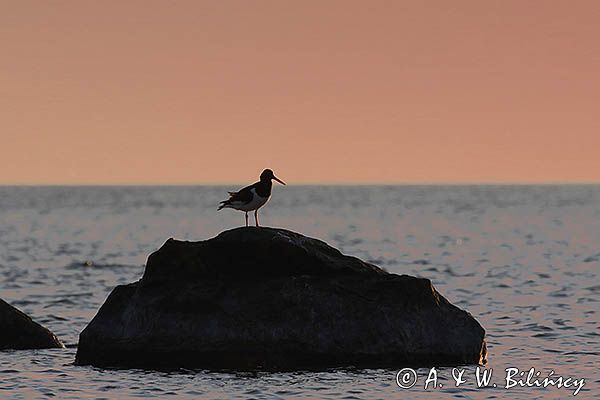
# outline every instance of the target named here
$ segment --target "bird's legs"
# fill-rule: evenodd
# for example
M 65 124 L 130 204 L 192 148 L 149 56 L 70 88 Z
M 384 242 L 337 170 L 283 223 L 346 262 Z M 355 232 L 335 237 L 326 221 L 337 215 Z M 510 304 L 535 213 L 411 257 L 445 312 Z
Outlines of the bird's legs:
M 257 216 L 258 209 L 256 209 L 254 214 L 255 216 L 256 227 L 257 227 L 261 226 L 259 224 L 258 214 Z
M 245 212 L 245 219 L 246 227 L 250 226 L 249 225 L 248 220 L 248 212 Z

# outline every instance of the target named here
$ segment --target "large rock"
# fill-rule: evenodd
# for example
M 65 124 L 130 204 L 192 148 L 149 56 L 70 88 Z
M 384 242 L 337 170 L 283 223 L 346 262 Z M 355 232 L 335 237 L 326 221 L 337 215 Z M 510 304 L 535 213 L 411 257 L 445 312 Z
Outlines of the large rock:
M 403 275 L 390 274 L 375 266 L 345 255 L 321 241 L 282 229 L 262 228 L 239 228 L 224 232 L 212 239 L 200 242 L 184 242 L 171 239 L 149 257 L 143 278 L 138 282 L 115 288 L 92 321 L 81 334 L 76 359 L 78 365 L 158 368 L 167 367 L 251 369 L 257 368 L 274 369 L 321 368 L 334 366 L 397 367 L 412 365 L 452 365 L 484 362 L 486 354 L 485 331 L 470 314 L 451 304 L 435 290 L 430 280 Z
M 51 331 L 35 322 L 28 316 L 19 310 L 4 301 L 0 298 L 0 350 L 15 349 L 15 350 L 28 349 L 59 348 L 65 347 L 60 341 Z

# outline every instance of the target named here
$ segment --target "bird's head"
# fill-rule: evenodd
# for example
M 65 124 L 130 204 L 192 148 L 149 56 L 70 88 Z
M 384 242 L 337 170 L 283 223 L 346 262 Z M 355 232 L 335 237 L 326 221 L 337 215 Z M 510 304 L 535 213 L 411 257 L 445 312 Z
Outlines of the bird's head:
M 260 180 L 263 181 L 275 180 L 283 185 L 287 185 L 285 183 L 276 177 L 271 169 L 266 169 L 261 173 L 260 178 Z

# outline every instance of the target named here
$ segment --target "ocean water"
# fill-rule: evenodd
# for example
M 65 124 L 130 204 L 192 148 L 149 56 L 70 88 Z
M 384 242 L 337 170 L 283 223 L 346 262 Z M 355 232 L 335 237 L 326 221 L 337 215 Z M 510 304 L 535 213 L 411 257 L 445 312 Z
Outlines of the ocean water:
M 576 398 L 600 398 L 600 186 L 275 186 L 273 198 L 261 212 L 262 225 L 288 228 L 324 240 L 345 252 L 378 265 L 391 272 L 428 277 L 448 300 L 472 313 L 487 331 L 488 368 L 493 370 L 489 387 L 477 387 L 475 366 L 459 366 L 466 382 L 456 387 L 452 367 L 436 368 L 437 383 L 430 368 L 418 369 L 416 386 L 403 389 L 396 382 L 399 369 L 304 371 L 280 373 L 252 372 L 108 370 L 73 365 L 79 335 L 115 286 L 140 279 L 147 256 L 170 237 L 198 241 L 243 224 L 243 213 L 227 210 L 216 212 L 216 204 L 225 196 L 227 187 L 0 187 L 0 297 L 24 311 L 57 334 L 66 345 L 66 349 L 0 352 L 0 398 L 24 399 L 45 398 L 205 398 L 209 399 L 284 398 L 405 398 L 418 399 L 441 398 L 478 399 L 496 398 L 561 399 L 572 397 L 576 387 L 541 387 L 517 386 L 506 388 L 506 368 L 518 368 L 519 373 L 535 368 L 534 377 L 570 378 L 585 382 Z M 427 375 L 433 380 L 424 388 Z

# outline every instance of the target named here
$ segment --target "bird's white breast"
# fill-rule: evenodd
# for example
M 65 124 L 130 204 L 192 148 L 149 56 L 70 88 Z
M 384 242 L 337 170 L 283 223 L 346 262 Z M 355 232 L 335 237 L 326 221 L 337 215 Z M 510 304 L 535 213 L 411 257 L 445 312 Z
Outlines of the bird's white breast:
M 253 196 L 252 200 L 248 203 L 244 204 L 235 205 L 235 209 L 243 211 L 253 211 L 258 209 L 264 205 L 269 199 L 269 197 L 262 197 L 257 194 L 255 189 L 252 189 Z

